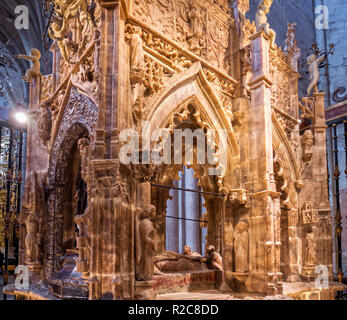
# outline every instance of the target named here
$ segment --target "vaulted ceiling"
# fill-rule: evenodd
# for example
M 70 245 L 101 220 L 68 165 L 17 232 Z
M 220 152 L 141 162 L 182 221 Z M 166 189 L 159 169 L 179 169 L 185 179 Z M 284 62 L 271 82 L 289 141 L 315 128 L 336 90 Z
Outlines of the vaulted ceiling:
M 45 0 L 0 0 L 0 49 L 3 48 L 0 52 L 0 87 L 4 86 L 0 92 L 0 108 L 15 108 L 20 103 L 27 105 L 28 101 L 28 85 L 20 78 L 30 66 L 27 61 L 17 58 L 17 54 L 29 54 L 31 48 L 36 48 L 40 50 L 42 54 L 41 65 L 43 73 L 47 73 L 50 67 L 49 40 L 43 41 L 48 19 L 43 4 Z M 29 29 L 16 30 L 15 21 L 18 15 L 15 12 L 15 8 L 20 5 L 27 6 L 29 14 Z M 1 61 L 10 61 L 10 66 L 6 67 L 1 64 Z

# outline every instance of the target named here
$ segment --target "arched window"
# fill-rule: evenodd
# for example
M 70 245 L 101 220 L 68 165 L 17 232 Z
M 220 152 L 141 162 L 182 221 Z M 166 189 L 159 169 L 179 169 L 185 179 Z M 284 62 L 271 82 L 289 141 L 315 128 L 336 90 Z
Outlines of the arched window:
M 185 245 L 189 245 L 193 251 L 202 254 L 205 252 L 205 239 L 207 232 L 207 228 L 201 228 L 200 223 L 202 216 L 205 214 L 206 210 L 204 206 L 204 199 L 202 195 L 198 193 L 180 190 L 172 189 L 169 191 L 172 199 L 167 201 L 166 222 L 166 250 L 177 252 L 182 254 Z M 199 190 L 198 179 L 194 178 L 194 170 L 184 167 L 184 172 L 179 172 L 180 180 L 174 180 L 173 186 L 177 188 Z

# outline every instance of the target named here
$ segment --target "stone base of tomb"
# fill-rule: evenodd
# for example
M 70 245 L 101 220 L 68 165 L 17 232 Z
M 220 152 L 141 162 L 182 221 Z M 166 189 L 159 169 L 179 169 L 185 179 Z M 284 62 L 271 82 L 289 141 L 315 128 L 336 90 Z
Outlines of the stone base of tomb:
M 153 289 L 154 284 L 155 286 L 155 281 L 151 280 L 152 281 L 135 281 L 135 298 L 138 300 L 151 300 L 155 299 L 156 295 L 156 293 Z
M 167 273 L 164 275 L 155 275 L 153 280 L 154 282 L 153 289 L 156 294 L 162 294 L 179 292 L 183 292 L 203 290 L 215 289 L 219 288 L 222 282 L 222 272 L 215 270 L 204 270 L 202 271 L 187 271 L 183 272 Z

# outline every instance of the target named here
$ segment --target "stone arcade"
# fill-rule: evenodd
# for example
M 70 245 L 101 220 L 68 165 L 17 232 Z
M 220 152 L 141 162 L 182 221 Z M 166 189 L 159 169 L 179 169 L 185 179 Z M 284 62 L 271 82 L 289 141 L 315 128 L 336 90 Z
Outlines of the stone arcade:
M 157 294 L 210 287 L 220 288 L 225 291 L 264 295 L 282 295 L 284 283 L 312 281 L 316 277 L 315 266 L 326 265 L 332 281 L 332 251 L 331 220 L 327 186 L 326 141 L 326 128 L 324 116 L 324 94 L 315 89 L 312 96 L 299 99 L 297 63 L 299 58 L 292 24 L 285 52 L 273 44 L 277 33 L 269 27 L 266 16 L 273 2 L 264 0 L 259 6 L 255 23 L 246 19 L 245 14 L 249 9 L 249 0 L 207 0 L 97 0 L 94 7 L 89 0 L 54 0 L 56 18 L 48 31 L 53 40 L 53 74 L 41 75 L 30 72 L 30 106 L 31 120 L 28 131 L 27 180 L 20 230 L 20 264 L 26 264 L 30 272 L 31 289 L 25 292 L 7 287 L 7 292 L 22 297 L 46 297 L 93 299 L 153 299 Z M 217 156 L 224 152 L 227 156 L 227 166 L 216 177 L 208 174 L 209 167 L 222 164 L 206 165 L 197 162 L 177 164 L 123 164 L 119 157 L 122 145 L 119 136 L 124 129 L 136 129 L 141 136 L 143 120 L 149 122 L 152 130 L 165 127 L 171 134 L 176 129 L 228 130 L 225 145 L 217 136 L 216 143 Z M 202 258 L 188 254 L 189 259 L 166 252 L 166 204 L 170 197 L 169 189 L 157 188 L 152 185 L 172 186 L 186 166 L 193 169 L 205 201 L 207 233 L 205 243 L 212 245 L 222 258 L 223 271 L 205 267 Z M 182 271 L 158 271 L 155 267 L 160 255 L 176 261 L 184 260 Z M 301 122 L 309 125 L 301 128 Z

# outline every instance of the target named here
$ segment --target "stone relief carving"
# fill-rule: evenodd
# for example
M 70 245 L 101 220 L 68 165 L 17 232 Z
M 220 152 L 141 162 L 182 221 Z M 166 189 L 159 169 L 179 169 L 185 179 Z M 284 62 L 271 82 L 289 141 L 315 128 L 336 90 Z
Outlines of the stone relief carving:
M 42 105 L 41 105 L 38 113 L 37 122 L 37 126 L 38 134 L 41 139 L 43 144 L 46 145 L 49 140 L 50 142 L 51 135 L 52 123 L 51 116 L 48 105 L 49 105 L 49 100 L 48 100 Z
M 191 0 L 187 1 L 157 0 L 153 1 L 145 0 L 134 0 L 134 9 L 133 13 L 135 17 L 152 27 L 157 31 L 167 36 L 176 41 L 183 47 L 185 47 L 195 54 L 210 61 L 216 67 L 228 71 L 229 67 L 225 60 L 228 55 L 229 39 L 230 17 L 226 13 L 230 11 L 225 4 L 217 3 L 207 0 L 201 1 Z
M 305 236 L 305 242 L 304 240 L 305 248 L 305 266 L 314 266 L 316 263 L 317 258 L 316 253 L 316 245 L 315 241 L 314 234 L 312 231 L 311 233 L 307 233 Z
M 249 260 L 249 242 L 248 225 L 245 221 L 241 221 L 237 224 L 236 229 L 236 235 L 234 243 L 235 257 L 235 272 L 242 273 L 248 272 Z
M 305 163 L 309 162 L 312 158 L 313 153 L 314 137 L 312 131 L 309 129 L 305 131 L 302 137 L 303 156 L 303 160 Z
M 313 224 L 319 222 L 319 218 L 317 210 L 314 207 L 314 206 L 313 202 L 309 201 L 308 201 L 304 203 L 304 204 L 301 211 L 302 215 L 302 223 L 305 224 Z

